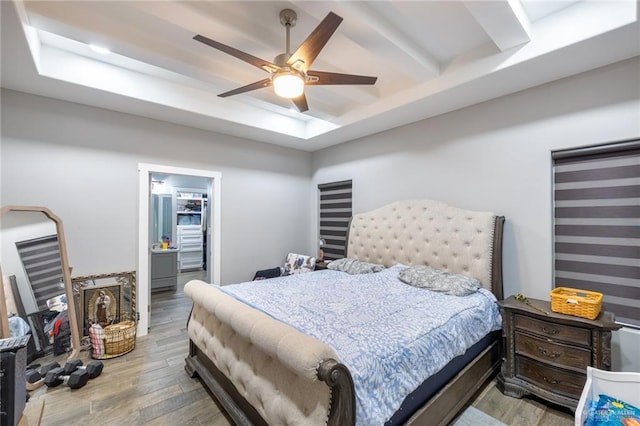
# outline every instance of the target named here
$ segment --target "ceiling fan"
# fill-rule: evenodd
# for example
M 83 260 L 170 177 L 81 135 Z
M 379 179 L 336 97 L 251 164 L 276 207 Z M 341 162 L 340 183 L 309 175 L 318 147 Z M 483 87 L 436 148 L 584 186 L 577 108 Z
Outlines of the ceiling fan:
M 290 53 L 290 28 L 295 26 L 297 18 L 296 12 L 290 9 L 285 9 L 280 12 L 280 22 L 286 29 L 286 52 L 275 57 L 272 63 L 200 35 L 195 35 L 194 39 L 246 62 L 269 73 L 269 77 L 251 84 L 217 95 L 221 97 L 226 97 L 266 87 L 273 86 L 276 94 L 281 97 L 290 98 L 299 111 L 303 112 L 309 109 L 304 91 L 304 87 L 308 85 L 374 85 L 378 77 L 365 76 L 309 70 L 315 59 L 343 20 L 343 19 L 331 11 L 299 47 L 295 52 Z

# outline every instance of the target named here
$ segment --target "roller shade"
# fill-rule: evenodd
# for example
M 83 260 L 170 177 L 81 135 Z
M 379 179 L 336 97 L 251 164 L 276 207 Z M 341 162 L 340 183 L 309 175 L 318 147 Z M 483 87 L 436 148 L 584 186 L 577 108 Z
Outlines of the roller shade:
M 51 236 L 42 237 L 15 243 L 26 274 L 31 285 L 37 306 L 39 310 L 48 310 L 46 301 L 51 298 L 60 295 L 64 293 L 61 258 L 59 244 L 57 235 L 49 235 Z
M 617 323 L 640 328 L 640 139 L 588 148 L 553 152 L 554 232 L 554 287 L 571 287 L 603 293 L 603 309 L 615 313 Z
M 333 260 L 345 257 L 345 248 L 346 238 L 349 221 L 352 215 L 352 180 L 320 184 L 318 185 L 319 197 L 319 223 L 320 237 L 325 239 L 324 252 L 324 256 L 326 260 Z

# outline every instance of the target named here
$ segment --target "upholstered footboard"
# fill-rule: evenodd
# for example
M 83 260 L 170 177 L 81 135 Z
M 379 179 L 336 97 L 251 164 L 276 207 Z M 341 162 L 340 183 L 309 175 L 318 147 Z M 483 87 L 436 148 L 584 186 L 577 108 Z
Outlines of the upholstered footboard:
M 337 356 L 331 347 L 267 315 L 240 302 L 221 291 L 217 287 L 195 279 L 184 286 L 185 294 L 193 300 L 194 304 L 188 325 L 188 333 L 190 340 L 190 353 L 186 360 L 186 370 L 192 376 L 198 374 L 237 424 L 256 424 L 353 425 L 355 421 L 355 396 L 353 382 L 347 368 L 337 361 Z

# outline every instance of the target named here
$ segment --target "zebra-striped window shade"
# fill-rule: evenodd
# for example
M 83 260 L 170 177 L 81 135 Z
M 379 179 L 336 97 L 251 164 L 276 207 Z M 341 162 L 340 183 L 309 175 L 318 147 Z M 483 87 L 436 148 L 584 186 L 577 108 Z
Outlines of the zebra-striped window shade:
M 344 181 L 321 184 L 318 185 L 319 195 L 319 226 L 320 238 L 325 239 L 324 252 L 324 258 L 327 260 L 333 260 L 345 257 L 345 246 L 348 227 L 352 214 L 352 180 Z
M 36 303 L 39 310 L 44 310 L 48 309 L 46 302 L 49 299 L 64 293 L 64 288 L 61 284 L 63 279 L 61 258 L 59 244 L 57 235 L 47 236 L 15 243 L 33 292 Z
M 552 152 L 554 184 L 554 286 L 559 287 L 570 287 L 603 293 L 603 309 L 614 313 L 618 323 L 640 328 L 640 139 L 612 144 L 572 150 Z

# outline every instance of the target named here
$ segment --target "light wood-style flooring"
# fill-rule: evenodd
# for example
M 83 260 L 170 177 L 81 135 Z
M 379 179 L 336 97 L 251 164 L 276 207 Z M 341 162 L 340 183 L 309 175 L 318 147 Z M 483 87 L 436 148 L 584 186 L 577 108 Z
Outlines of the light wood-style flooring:
M 31 392 L 23 420 L 27 425 L 182 425 L 201 425 L 224 426 L 232 424 L 200 381 L 188 377 L 184 369 L 184 360 L 188 351 L 186 324 L 192 303 L 182 293 L 182 286 L 191 279 L 202 279 L 202 273 L 180 274 L 178 292 L 152 293 L 150 330 L 147 336 L 137 338 L 135 350 L 124 356 L 103 361 L 105 365 L 101 376 L 92 380 L 82 389 L 72 390 L 64 385 L 54 388 L 42 387 Z M 568 426 L 573 424 L 573 416 L 571 412 L 548 406 L 538 400 L 525 398 L 517 399 L 505 396 L 496 388 L 494 379 L 488 383 L 471 405 L 508 425 L 546 425 Z M 85 362 L 91 361 L 89 352 L 81 352 L 81 359 Z M 64 355 L 55 358 L 62 365 L 65 360 Z M 43 364 L 51 359 L 46 358 L 34 361 Z

